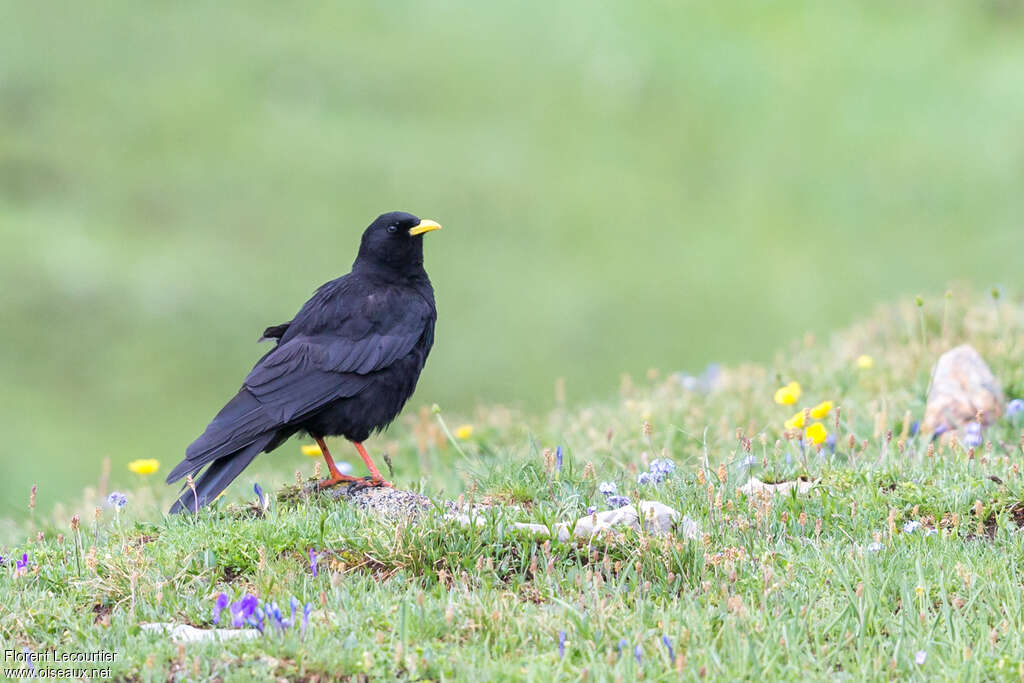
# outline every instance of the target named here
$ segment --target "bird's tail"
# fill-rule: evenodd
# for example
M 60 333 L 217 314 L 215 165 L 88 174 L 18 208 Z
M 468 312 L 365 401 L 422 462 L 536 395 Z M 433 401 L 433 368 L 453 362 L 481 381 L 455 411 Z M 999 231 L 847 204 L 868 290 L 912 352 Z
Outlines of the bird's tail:
M 250 463 L 275 437 L 275 432 L 269 432 L 250 444 L 229 455 L 222 456 L 211 463 L 195 484 L 195 491 L 188 487 L 184 487 L 179 498 L 170 509 L 171 514 L 186 512 L 193 512 L 213 501 Z

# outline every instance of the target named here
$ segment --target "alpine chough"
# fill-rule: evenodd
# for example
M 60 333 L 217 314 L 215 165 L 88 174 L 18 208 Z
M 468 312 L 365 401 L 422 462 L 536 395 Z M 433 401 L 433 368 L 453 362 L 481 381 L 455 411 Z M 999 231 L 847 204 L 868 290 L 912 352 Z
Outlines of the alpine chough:
M 277 340 L 275 346 L 255 364 L 238 392 L 186 450 L 185 459 L 168 474 L 168 484 L 205 469 L 192 488 L 185 487 L 170 512 L 193 511 L 213 501 L 259 453 L 272 451 L 298 432 L 307 432 L 320 446 L 330 474 L 321 487 L 347 481 L 389 487 L 361 443 L 393 421 L 412 394 L 433 343 L 436 311 L 433 289 L 423 265 L 423 235 L 442 226 L 401 211 L 382 214 L 365 230 L 351 273 L 322 285 L 290 322 L 267 328 L 261 339 Z M 340 474 L 323 439 L 330 436 L 342 436 L 352 442 L 370 471 L 368 480 Z

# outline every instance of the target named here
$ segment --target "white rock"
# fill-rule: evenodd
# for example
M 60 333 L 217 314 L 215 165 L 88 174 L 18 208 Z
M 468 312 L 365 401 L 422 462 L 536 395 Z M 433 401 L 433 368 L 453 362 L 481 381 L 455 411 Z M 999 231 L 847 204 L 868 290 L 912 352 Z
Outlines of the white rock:
M 791 489 L 796 488 L 798 494 L 805 494 L 811 490 L 816 482 L 800 479 L 793 481 L 782 482 L 775 484 L 768 484 L 755 477 L 751 477 L 744 486 L 740 487 L 740 491 L 746 495 L 751 496 L 758 493 L 765 493 L 771 495 L 788 493 Z
M 259 631 L 248 629 L 200 629 L 184 624 L 162 623 L 146 623 L 139 625 L 143 631 L 158 632 L 169 636 L 175 643 L 186 643 L 229 640 L 235 639 L 250 640 L 260 637 Z
M 670 533 L 677 528 L 685 539 L 699 539 L 701 535 L 700 529 L 696 522 L 689 518 L 682 516 L 673 508 L 657 501 L 639 501 L 636 506 L 630 505 L 585 516 L 577 520 L 570 531 L 570 525 L 563 523 L 556 524 L 554 528 L 559 541 L 565 542 L 572 538 L 588 540 L 596 534 L 609 530 L 630 528 L 639 532 L 642 518 L 645 531 L 652 534 L 663 535 Z M 552 533 L 546 525 L 532 523 L 512 523 L 515 529 L 526 531 L 537 537 L 549 537 Z M 465 526 L 486 524 L 485 517 L 477 512 L 471 516 L 466 514 L 453 514 L 448 516 Z

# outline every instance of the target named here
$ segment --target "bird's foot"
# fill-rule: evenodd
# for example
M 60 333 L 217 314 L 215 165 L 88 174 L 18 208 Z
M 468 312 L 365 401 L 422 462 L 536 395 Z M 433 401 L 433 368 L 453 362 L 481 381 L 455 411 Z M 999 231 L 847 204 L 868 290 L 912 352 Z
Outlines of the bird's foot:
M 320 490 L 324 490 L 345 482 L 352 483 L 362 482 L 364 480 L 348 475 L 346 475 L 336 472 L 329 478 L 318 482 L 316 487 Z
M 348 495 L 367 488 L 376 488 L 380 487 L 393 488 L 393 484 L 380 478 L 376 478 L 368 476 L 360 479 L 357 479 L 349 484 L 347 491 Z

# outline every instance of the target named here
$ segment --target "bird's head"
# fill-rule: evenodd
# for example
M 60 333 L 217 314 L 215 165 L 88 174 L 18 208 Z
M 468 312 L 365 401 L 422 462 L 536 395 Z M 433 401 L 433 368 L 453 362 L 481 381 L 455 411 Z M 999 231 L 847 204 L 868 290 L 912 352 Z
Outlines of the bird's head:
M 423 263 L 422 237 L 425 233 L 440 229 L 441 225 L 431 220 L 421 219 L 414 215 L 404 212 L 391 212 L 380 215 L 363 233 L 356 265 L 382 268 L 402 272 L 420 268 Z

